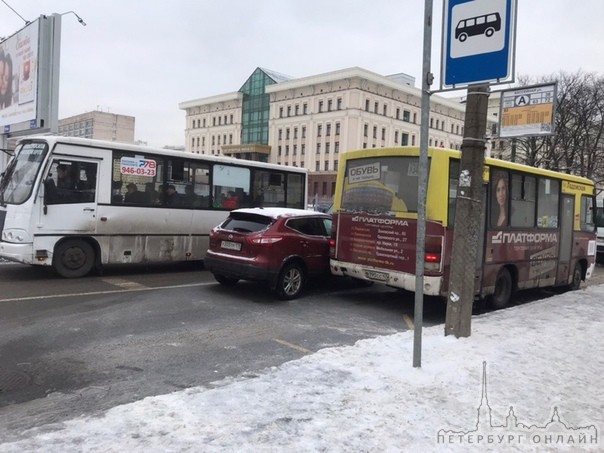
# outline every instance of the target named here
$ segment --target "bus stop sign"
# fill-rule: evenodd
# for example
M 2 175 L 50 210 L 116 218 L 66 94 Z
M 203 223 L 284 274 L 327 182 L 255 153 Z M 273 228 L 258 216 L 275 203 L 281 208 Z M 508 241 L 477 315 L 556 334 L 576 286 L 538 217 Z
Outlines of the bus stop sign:
M 516 0 L 445 0 L 443 10 L 443 27 L 441 81 L 441 88 L 463 88 L 470 84 L 512 82 L 513 76 Z

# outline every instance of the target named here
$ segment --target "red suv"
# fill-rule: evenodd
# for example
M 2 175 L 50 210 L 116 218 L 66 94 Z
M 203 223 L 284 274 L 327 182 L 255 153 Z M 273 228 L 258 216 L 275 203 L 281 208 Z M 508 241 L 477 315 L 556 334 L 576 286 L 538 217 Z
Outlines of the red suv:
M 233 285 L 241 279 L 268 282 L 272 291 L 281 299 L 292 299 L 297 297 L 303 289 L 309 276 L 313 274 L 330 274 L 329 261 L 329 243 L 331 232 L 331 216 L 327 214 L 297 209 L 275 208 L 252 208 L 233 210 L 224 222 L 210 232 L 210 246 L 204 261 L 205 266 L 214 276 L 218 282 L 224 285 Z

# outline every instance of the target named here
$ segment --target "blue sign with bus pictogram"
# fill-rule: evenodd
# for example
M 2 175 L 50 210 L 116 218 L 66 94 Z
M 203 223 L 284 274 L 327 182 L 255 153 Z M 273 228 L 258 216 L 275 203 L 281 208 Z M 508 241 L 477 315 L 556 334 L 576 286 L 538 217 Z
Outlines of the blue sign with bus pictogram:
M 443 24 L 441 88 L 463 88 L 471 84 L 513 81 L 515 24 L 516 20 L 516 0 L 445 0 L 443 11 Z

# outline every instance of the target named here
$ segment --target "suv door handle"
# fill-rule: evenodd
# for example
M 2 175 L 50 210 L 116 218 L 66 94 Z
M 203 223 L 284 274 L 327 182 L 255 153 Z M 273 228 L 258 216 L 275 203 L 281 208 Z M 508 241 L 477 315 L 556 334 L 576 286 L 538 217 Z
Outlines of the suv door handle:
M 84 208 L 83 211 L 86 212 L 93 212 L 96 210 L 93 208 Z

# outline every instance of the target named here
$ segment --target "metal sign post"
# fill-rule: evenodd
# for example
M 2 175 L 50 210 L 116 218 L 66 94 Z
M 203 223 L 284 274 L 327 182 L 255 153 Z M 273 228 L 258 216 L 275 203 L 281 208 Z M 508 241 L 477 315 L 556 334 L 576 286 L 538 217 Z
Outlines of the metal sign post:
M 428 165 L 428 147 L 430 100 L 430 89 L 433 79 L 431 71 L 431 44 L 433 0 L 425 0 L 424 31 L 422 82 L 421 119 L 420 132 L 420 151 L 418 176 L 419 180 L 418 197 L 418 212 L 416 246 L 416 269 L 415 292 L 414 321 L 414 334 L 413 367 L 421 367 L 421 352 L 423 317 L 423 295 L 426 221 L 426 200 Z

